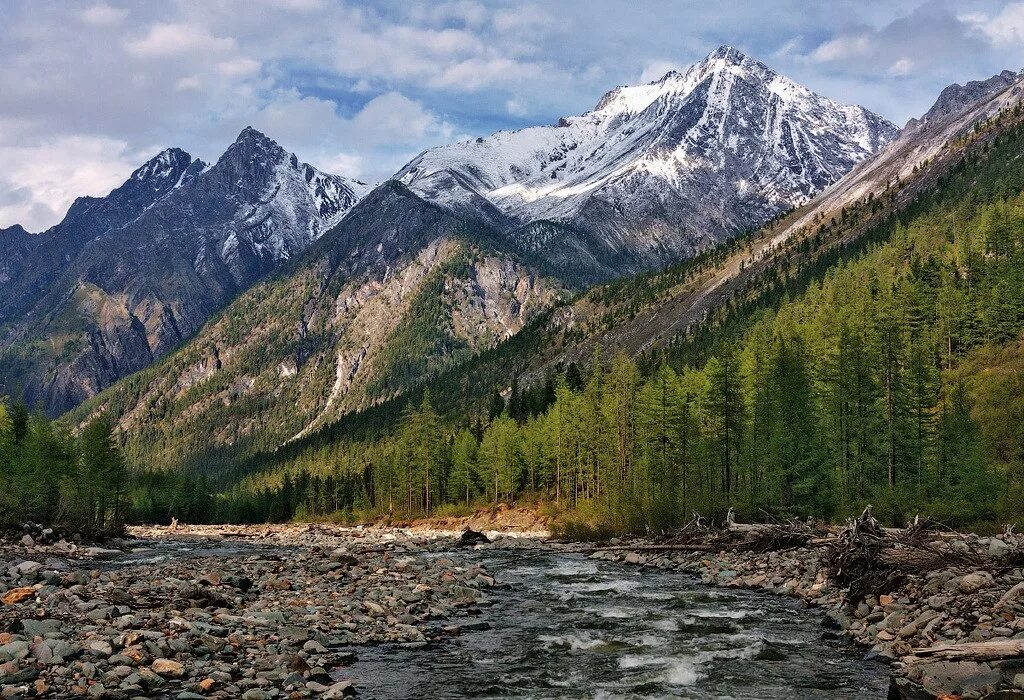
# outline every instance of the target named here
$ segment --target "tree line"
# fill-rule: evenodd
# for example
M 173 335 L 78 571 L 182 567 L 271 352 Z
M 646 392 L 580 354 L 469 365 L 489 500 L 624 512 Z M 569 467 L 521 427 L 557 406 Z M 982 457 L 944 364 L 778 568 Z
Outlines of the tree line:
M 125 521 L 128 483 L 126 464 L 114 439 L 110 425 L 102 420 L 91 421 L 76 438 L 69 430 L 55 424 L 40 412 L 32 413 L 23 403 L 0 401 L 0 527 L 8 527 L 26 521 L 39 522 L 89 534 L 104 534 L 118 531 Z
M 180 474 L 131 470 L 110 424 L 102 417 L 89 421 L 77 435 L 65 424 L 53 421 L 40 411 L 32 412 L 24 403 L 0 398 L 0 529 L 15 527 L 24 522 L 36 522 L 88 536 L 103 536 L 120 533 L 126 522 L 168 522 L 172 516 L 198 522 L 214 517 L 214 502 L 210 487 L 202 478 Z
M 534 497 L 576 511 L 616 529 L 659 529 L 689 518 L 693 512 L 722 513 L 731 506 L 745 517 L 788 516 L 845 517 L 870 502 L 893 523 L 920 511 L 956 525 L 1021 517 L 1022 444 L 1018 431 L 993 428 L 1007 419 L 992 410 L 998 395 L 1007 411 L 1024 400 L 975 366 L 978 352 L 1017 343 L 1024 323 L 1024 198 L 1018 195 L 982 202 L 967 200 L 946 203 L 895 227 L 890 236 L 855 260 L 841 262 L 797 296 L 755 313 L 735 342 L 718 342 L 699 365 L 669 354 L 639 364 L 624 356 L 604 357 L 599 351 L 585 371 L 573 366 L 544 385 L 520 391 L 514 383 L 493 400 L 489 415 L 440 416 L 428 395 L 407 410 L 394 433 L 368 440 L 338 440 L 292 456 L 269 473 L 248 478 L 232 497 L 246 503 L 247 517 L 267 517 L 270 502 L 278 515 L 325 516 L 334 511 L 419 515 L 450 504 L 469 505 Z

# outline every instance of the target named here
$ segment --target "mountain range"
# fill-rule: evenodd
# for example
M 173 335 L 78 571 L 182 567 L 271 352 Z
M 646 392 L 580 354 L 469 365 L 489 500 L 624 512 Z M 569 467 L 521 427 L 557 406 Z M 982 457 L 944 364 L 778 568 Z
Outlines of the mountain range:
M 208 469 L 314 438 L 349 415 L 397 400 L 442 374 L 440 403 L 467 406 L 514 378 L 522 389 L 601 351 L 641 354 L 665 347 L 743 302 L 755 291 L 852 245 L 884 215 L 910 205 L 971 148 L 974 129 L 1020 104 L 1024 81 L 1016 72 L 945 89 L 932 108 L 901 131 L 859 107 L 844 107 L 813 94 L 731 48 L 721 48 L 684 73 L 672 73 L 648 85 L 613 89 L 585 116 L 427 150 L 378 187 L 319 172 L 249 127 L 212 167 L 174 148 L 161 154 L 106 198 L 76 202 L 63 224 L 36 236 L 16 227 L 3 232 L 13 252 L 0 272 L 16 282 L 0 328 L 0 377 L 58 414 L 89 398 L 71 417 L 76 422 L 103 411 L 115 421 L 135 456 L 155 465 Z
M 425 303 L 438 309 L 429 331 L 442 339 L 402 372 L 365 360 L 391 356 L 389 323 L 403 321 L 401 306 L 377 311 L 376 337 L 355 342 L 345 323 L 321 346 L 311 340 L 302 314 L 283 321 L 302 348 L 294 353 L 295 372 L 314 354 L 327 353 L 313 365 L 328 373 L 304 379 L 323 418 L 380 399 L 463 355 L 484 349 L 517 331 L 552 300 L 602 280 L 627 276 L 692 256 L 807 201 L 897 135 L 894 125 L 860 107 L 843 105 L 816 95 L 733 48 L 721 47 L 683 73 L 673 72 L 647 85 L 615 88 L 589 113 L 545 125 L 428 149 L 375 190 L 362 182 L 317 171 L 253 128 L 246 128 L 215 164 L 208 166 L 179 149 L 166 149 L 105 198 L 79 198 L 59 225 L 34 236 L 16 227 L 1 233 L 13 253 L 0 270 L 13 291 L 0 306 L 0 391 L 18 392 L 58 415 L 186 342 L 230 302 L 272 272 L 275 281 L 302 278 L 332 256 L 331 270 L 343 271 L 345 292 L 357 298 L 393 294 L 403 275 L 433 283 L 429 270 L 411 271 L 434 251 L 444 251 L 447 271 L 454 247 L 485 266 L 444 278 L 442 296 Z M 442 228 L 414 230 L 402 224 L 442 215 Z M 403 300 L 426 291 L 423 285 L 401 288 Z M 342 401 L 338 395 L 361 383 L 367 386 Z M 356 216 L 356 203 L 365 198 L 369 204 Z
M 554 374 L 589 361 L 595 352 L 651 355 L 729 318 L 730 314 L 805 278 L 809 270 L 824 269 L 870 239 L 880 222 L 912 206 L 955 168 L 999 135 L 998 128 L 977 129 L 1020 113 L 1024 75 L 1011 73 L 964 86 L 950 86 L 932 109 L 891 142 L 804 206 L 728 243 L 665 269 L 598 285 L 579 296 L 515 260 L 515 247 L 501 231 L 426 200 L 396 180 L 365 197 L 336 229 L 315 244 L 292 273 L 258 284 L 179 351 L 89 402 L 72 416 L 77 421 L 104 411 L 117 419 L 132 452 L 154 464 L 222 471 L 258 452 L 271 453 L 288 444 L 290 454 L 347 432 L 345 418 L 363 410 L 363 424 L 374 425 L 394 415 L 425 386 L 434 387 L 434 404 L 462 418 L 484 409 L 496 389 L 504 394 L 539 385 Z M 403 229 L 397 222 L 410 220 L 409 211 L 424 220 Z

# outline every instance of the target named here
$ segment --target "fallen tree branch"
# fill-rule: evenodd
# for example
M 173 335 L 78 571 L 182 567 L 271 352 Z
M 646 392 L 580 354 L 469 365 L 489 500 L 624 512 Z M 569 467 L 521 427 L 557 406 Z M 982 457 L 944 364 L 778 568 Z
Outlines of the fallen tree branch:
M 906 663 L 917 663 L 935 659 L 949 661 L 992 661 L 1024 657 L 1024 640 L 1012 640 L 1008 639 L 980 642 L 972 642 L 960 644 L 944 644 L 931 647 L 916 649 L 902 659 Z

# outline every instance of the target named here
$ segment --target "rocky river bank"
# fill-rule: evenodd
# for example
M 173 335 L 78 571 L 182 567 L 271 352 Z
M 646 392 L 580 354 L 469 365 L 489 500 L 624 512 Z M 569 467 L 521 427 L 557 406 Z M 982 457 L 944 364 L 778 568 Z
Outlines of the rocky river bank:
M 429 529 L 292 526 L 136 528 L 125 538 L 92 548 L 39 530 L 0 542 L 0 693 L 1 697 L 172 698 L 340 698 L 352 695 L 382 673 L 402 676 L 403 667 L 424 668 L 409 684 L 423 683 L 437 659 L 437 641 L 465 639 L 475 650 L 490 644 L 522 650 L 520 661 L 479 658 L 470 650 L 443 652 L 448 664 L 463 664 L 468 693 L 493 686 L 488 663 L 498 678 L 514 673 L 539 684 L 536 697 L 560 696 L 560 675 L 588 667 L 576 690 L 597 679 L 601 686 L 648 688 L 636 698 L 664 692 L 699 697 L 777 697 L 780 687 L 815 689 L 794 673 L 830 678 L 829 653 L 844 656 L 845 697 L 860 697 L 856 683 L 868 682 L 868 698 L 880 695 L 872 680 L 854 681 L 857 652 L 841 650 L 844 636 L 863 646 L 869 664 L 885 658 L 893 671 L 890 698 L 1024 698 L 1024 540 L 1011 533 L 996 538 L 946 533 L 916 539 L 879 532 L 875 555 L 898 563 L 843 585 L 834 574 L 839 533 L 712 529 L 672 541 L 631 541 L 598 548 L 551 543 L 539 528 L 526 538 L 508 535 L 479 551 L 460 549 L 457 534 Z M 709 587 L 761 591 L 796 598 L 824 612 L 827 626 L 817 628 L 814 615 L 783 636 L 772 635 L 788 614 L 756 598 L 737 599 L 743 610 L 726 609 L 688 582 L 690 574 Z M 592 558 L 631 566 L 605 570 L 588 570 L 581 552 Z M 494 599 L 519 606 L 516 620 L 489 606 Z M 772 690 L 735 686 L 772 677 Z M 499 583 L 505 574 L 516 590 L 493 588 L 492 564 Z M 446 688 L 444 672 L 430 680 L 430 693 Z M 562 633 L 545 631 L 557 616 Z
M 344 669 L 354 657 L 351 649 L 370 644 L 425 645 L 433 637 L 458 634 L 462 628 L 472 628 L 495 580 L 480 566 L 461 567 L 445 556 L 420 557 L 423 552 L 450 550 L 455 543 L 452 536 L 303 526 L 132 529 L 130 537 L 96 548 L 31 535 L 0 545 L 0 697 L 37 697 L 130 698 L 134 697 L 271 699 L 276 698 L 342 698 L 354 693 Z M 427 625 L 445 619 L 449 624 Z
M 991 537 L 946 532 L 919 538 L 920 547 L 899 548 L 900 534 L 891 531 L 896 543 L 889 550 L 879 546 L 876 555 L 892 560 L 880 577 L 863 570 L 848 573 L 860 584 L 866 579 L 876 591 L 839 586 L 836 581 L 836 541 L 840 539 L 833 528 L 799 545 L 783 542 L 752 550 L 741 545 L 752 540 L 741 535 L 731 549 L 719 532 L 688 539 L 686 545 L 656 544 L 643 540 L 592 552 L 592 558 L 693 573 L 709 586 L 756 589 L 797 598 L 824 611 L 835 634 L 847 636 L 865 649 L 867 658 L 885 658 L 892 663 L 891 700 L 919 700 L 941 698 L 1024 698 L 1024 537 L 1012 533 Z M 886 535 L 879 530 L 878 540 L 883 543 Z M 865 561 L 850 564 L 867 567 Z

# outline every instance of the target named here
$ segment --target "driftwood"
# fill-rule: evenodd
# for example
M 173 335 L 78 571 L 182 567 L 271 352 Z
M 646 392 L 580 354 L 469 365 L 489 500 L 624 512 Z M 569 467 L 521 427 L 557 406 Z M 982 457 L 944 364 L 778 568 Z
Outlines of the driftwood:
M 953 547 L 953 540 L 964 536 L 930 519 L 917 517 L 905 528 L 885 528 L 874 518 L 871 506 L 867 506 L 859 517 L 850 520 L 843 529 L 832 528 L 794 519 L 763 524 L 737 523 L 730 509 L 721 528 L 708 524 L 697 515 L 684 527 L 649 544 L 628 544 L 597 547 L 586 551 L 687 552 L 701 553 L 734 552 L 780 552 L 802 548 L 827 548 L 823 558 L 831 581 L 838 588 L 846 590 L 846 603 L 854 607 L 867 596 L 888 593 L 899 588 L 910 577 L 945 568 L 976 570 L 992 563 L 971 547 Z M 1024 594 L 1022 586 L 1007 594 L 1010 598 Z
M 994 661 L 1024 657 L 1024 640 L 1007 639 L 981 642 L 971 642 L 959 644 L 946 644 L 916 649 L 902 659 L 906 663 L 917 663 L 931 660 L 954 661 L 975 661 L 979 662 Z
M 827 530 L 818 529 L 796 520 L 781 523 L 755 524 L 736 523 L 731 510 L 726 518 L 724 526 L 720 528 L 704 524 L 697 514 L 686 526 L 660 541 L 653 544 L 604 546 L 595 548 L 589 551 L 707 552 L 742 551 L 762 552 L 781 551 L 809 546 L 826 546 L 836 540 Z
M 929 520 L 918 518 L 905 529 L 882 528 L 873 515 L 869 505 L 859 518 L 850 521 L 833 544 L 827 562 L 831 580 L 842 588 L 847 588 L 847 604 L 856 605 L 867 596 L 890 592 L 904 583 L 909 576 L 922 574 L 942 568 L 978 568 L 983 562 L 971 551 L 955 552 L 946 545 L 950 538 L 942 526 Z

